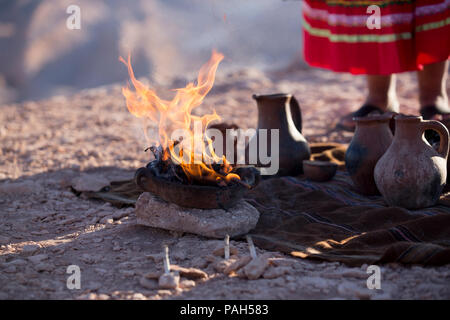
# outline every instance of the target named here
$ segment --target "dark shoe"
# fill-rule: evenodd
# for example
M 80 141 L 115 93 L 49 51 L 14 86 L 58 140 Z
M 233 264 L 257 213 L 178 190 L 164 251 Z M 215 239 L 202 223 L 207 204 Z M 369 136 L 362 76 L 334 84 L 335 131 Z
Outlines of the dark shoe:
M 355 129 L 356 124 L 353 118 L 358 117 L 363 117 L 367 116 L 371 114 L 383 114 L 384 112 L 383 110 L 373 105 L 369 104 L 364 104 L 364 105 L 354 112 L 346 115 L 336 124 L 336 129 L 341 130 L 349 131 L 353 132 Z
M 427 105 L 429 106 L 425 106 L 420 109 L 420 113 L 422 116 L 424 120 L 437 120 L 441 121 L 443 119 L 449 118 L 450 116 L 450 108 L 446 108 L 439 107 L 436 105 Z

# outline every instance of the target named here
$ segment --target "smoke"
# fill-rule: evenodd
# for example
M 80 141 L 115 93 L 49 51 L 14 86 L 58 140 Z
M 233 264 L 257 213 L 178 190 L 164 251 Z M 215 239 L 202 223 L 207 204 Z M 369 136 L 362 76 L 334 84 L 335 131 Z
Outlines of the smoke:
M 244 67 L 253 67 L 263 69 L 281 67 L 289 63 L 301 49 L 301 20 L 300 3 L 271 0 L 229 0 L 225 1 L 183 0 L 95 0 L 63 0 L 59 1 L 45 0 L 27 1 L 3 0 L 0 9 L 0 90 L 3 102 L 45 98 L 57 94 L 64 94 L 87 88 L 127 81 L 127 70 L 117 60 L 119 56 L 127 56 L 130 52 L 137 77 L 147 77 L 151 82 L 165 83 L 177 78 L 191 77 L 208 57 L 214 47 L 225 54 L 226 58 L 221 66 L 221 72 Z M 79 5 L 81 12 L 81 30 L 69 30 L 66 26 L 66 7 L 72 4 Z

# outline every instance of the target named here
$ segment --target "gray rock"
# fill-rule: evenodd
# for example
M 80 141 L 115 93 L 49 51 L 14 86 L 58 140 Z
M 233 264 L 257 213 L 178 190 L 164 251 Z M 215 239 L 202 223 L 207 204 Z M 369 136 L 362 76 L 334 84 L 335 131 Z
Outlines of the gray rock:
M 161 275 L 158 282 L 159 288 L 164 289 L 174 289 L 178 287 L 179 285 L 180 277 L 178 273 L 172 272 L 170 273 L 165 273 Z
M 41 272 L 46 271 L 50 272 L 53 271 L 54 267 L 51 265 L 47 263 L 40 263 L 35 266 L 36 271 Z
M 146 192 L 141 195 L 137 201 L 136 205 L 137 223 L 142 225 L 180 232 L 185 232 L 213 238 L 224 238 L 227 234 L 232 237 L 248 233 L 252 229 L 256 226 L 259 218 L 259 211 L 242 199 L 235 207 L 226 211 L 222 209 L 214 209 L 206 210 L 190 208 L 183 208 L 175 204 L 164 202 L 150 193 Z
M 248 279 L 253 280 L 258 279 L 264 272 L 268 267 L 270 263 L 269 259 L 271 254 L 267 253 L 269 254 L 264 254 L 253 259 L 243 268 L 244 273 L 247 277 Z
M 287 267 L 274 267 L 266 270 L 263 274 L 263 278 L 268 279 L 272 279 L 280 277 L 291 272 L 291 268 Z
M 18 270 L 17 269 L 15 265 L 8 265 L 3 271 L 3 272 L 8 273 L 14 273 Z
M 16 182 L 1 184 L 0 187 L 0 193 L 11 194 L 28 194 L 34 192 L 39 186 L 34 183 L 33 181 L 24 181 L 22 182 Z
M 27 244 L 29 245 L 24 245 L 22 248 L 22 252 L 25 253 L 33 253 L 40 249 L 40 246 L 36 244 Z
M 104 275 L 108 273 L 108 270 L 100 268 L 95 268 L 94 271 L 99 274 L 102 275 Z
M 107 217 L 103 217 L 100 221 L 101 224 L 112 224 L 114 222 L 112 217 L 110 216 L 105 216 Z
M 141 277 L 139 281 L 140 285 L 143 287 L 147 289 L 153 290 L 154 289 L 158 289 L 158 283 L 157 281 L 153 279 L 149 279 L 145 277 Z
M 205 272 L 199 269 L 193 268 L 186 268 L 175 265 L 171 265 L 169 270 L 177 272 L 182 276 L 188 279 L 204 279 L 208 278 L 208 274 Z
M 23 259 L 16 259 L 8 263 L 8 265 L 13 265 L 18 266 L 25 265 L 28 263 Z
M 196 283 L 192 280 L 182 280 L 179 285 L 181 289 L 187 289 L 195 287 Z
M 132 299 L 135 300 L 146 300 L 146 297 L 141 293 L 135 293 L 132 295 Z
M 0 244 L 8 244 L 10 242 L 10 238 L 9 237 L 1 236 L 0 234 Z
M 123 210 L 120 210 L 114 213 L 112 216 L 113 219 L 117 220 L 129 215 L 130 214 L 130 210 L 125 209 L 121 209 Z
M 98 191 L 104 187 L 109 185 L 109 180 L 104 177 L 104 176 L 96 174 L 81 174 L 81 175 L 73 179 L 71 184 L 74 189 L 80 192 L 86 191 L 90 191 L 94 192 Z
M 97 257 L 93 255 L 85 253 L 81 255 L 81 260 L 87 264 L 93 264 L 98 261 Z
M 103 285 L 99 282 L 91 282 L 86 285 L 86 289 L 93 291 L 96 291 L 99 290 L 102 286 Z
M 47 254 L 38 254 L 33 256 L 28 257 L 28 260 L 33 263 L 37 264 L 49 258 Z

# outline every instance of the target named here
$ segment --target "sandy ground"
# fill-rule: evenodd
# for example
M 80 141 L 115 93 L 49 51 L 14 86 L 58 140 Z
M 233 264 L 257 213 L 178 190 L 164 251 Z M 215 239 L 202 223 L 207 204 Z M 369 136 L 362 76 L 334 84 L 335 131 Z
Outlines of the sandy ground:
M 83 173 L 99 173 L 111 180 L 132 176 L 134 170 L 148 161 L 148 155 L 142 151 L 146 147 L 139 121 L 129 114 L 120 91 L 121 84 L 82 91 L 70 97 L 59 96 L 47 100 L 1 106 L 0 118 L 0 299 L 9 299 L 266 299 L 391 299 L 450 299 L 450 270 L 448 266 L 434 268 L 408 267 L 396 265 L 381 266 L 381 290 L 368 290 L 366 284 L 366 267 L 350 268 L 338 263 L 322 263 L 296 259 L 274 253 L 287 273 L 274 279 L 243 280 L 237 277 L 228 277 L 216 271 L 211 253 L 221 242 L 191 235 L 181 235 L 136 225 L 133 208 L 118 209 L 107 204 L 78 197 L 70 191 L 71 180 Z M 256 93 L 292 92 L 298 99 L 303 109 L 305 135 L 309 141 L 332 141 L 348 142 L 352 134 L 327 133 L 339 115 L 358 106 L 364 99 L 363 79 L 299 67 L 294 73 L 264 74 L 255 70 L 246 70 L 224 75 L 219 72 L 215 87 L 198 112 L 202 113 L 214 107 L 226 122 L 234 122 L 242 127 L 256 126 L 257 109 L 250 95 Z M 163 242 L 170 245 L 171 262 L 184 267 L 196 267 L 206 272 L 209 277 L 176 290 L 159 290 L 153 281 L 144 281 L 145 275 L 163 269 L 160 254 Z M 415 80 L 412 75 L 401 75 L 398 87 L 403 112 L 414 112 L 418 108 Z M 66 286 L 68 265 L 78 265 L 81 269 L 81 290 L 69 290 Z M 246 243 L 231 241 L 241 255 L 247 253 Z M 172 86 L 177 87 L 186 83 L 179 79 Z

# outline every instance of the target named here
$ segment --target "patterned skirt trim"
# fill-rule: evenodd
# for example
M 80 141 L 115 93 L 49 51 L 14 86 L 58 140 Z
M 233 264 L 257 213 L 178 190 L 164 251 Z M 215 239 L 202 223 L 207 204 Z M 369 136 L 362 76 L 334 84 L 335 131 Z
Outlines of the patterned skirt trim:
M 424 65 L 446 60 L 450 55 L 450 0 L 385 1 L 355 1 L 343 0 L 339 1 L 307 0 L 303 4 L 303 13 L 304 45 L 305 60 L 311 65 L 338 71 L 359 74 L 389 74 L 422 69 Z M 380 11 L 380 29 L 369 29 L 366 24 L 371 14 L 366 12 L 367 6 L 374 4 L 385 5 Z

